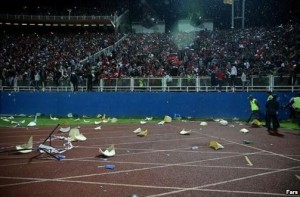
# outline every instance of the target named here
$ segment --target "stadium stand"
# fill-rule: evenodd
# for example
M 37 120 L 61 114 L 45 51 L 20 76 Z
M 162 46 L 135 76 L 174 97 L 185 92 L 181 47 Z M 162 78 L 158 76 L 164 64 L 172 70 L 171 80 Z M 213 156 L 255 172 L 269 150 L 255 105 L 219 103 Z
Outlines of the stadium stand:
M 230 69 L 232 65 L 236 66 L 238 71 L 237 84 L 241 86 L 241 74 L 245 73 L 250 86 L 260 86 L 272 88 L 275 86 L 289 86 L 293 88 L 299 84 L 297 75 L 300 71 L 298 42 L 299 44 L 299 23 L 290 23 L 270 28 L 264 27 L 257 27 L 245 29 L 204 31 L 188 33 L 184 32 L 173 34 L 163 33 L 141 34 L 122 34 L 116 27 L 112 32 L 90 27 L 84 27 L 85 17 L 92 17 L 101 25 L 105 25 L 106 21 L 96 17 L 113 16 L 119 16 L 126 11 L 127 2 L 120 6 L 116 1 L 103 1 L 103 5 L 97 7 L 93 4 L 82 6 L 70 7 L 70 4 L 58 7 L 53 7 L 46 5 L 31 5 L 34 7 L 26 7 L 25 2 L 13 8 L 1 9 L 1 26 L 3 30 L 0 37 L 1 47 L 0 61 L 1 83 L 2 89 L 9 88 L 20 90 L 20 87 L 29 87 L 37 90 L 42 86 L 44 91 L 47 86 L 61 87 L 70 86 L 70 76 L 73 71 L 79 79 L 79 86 L 86 86 L 88 75 L 92 75 L 93 86 L 98 90 L 103 91 L 105 86 L 115 87 L 125 85 L 131 90 L 133 85 L 141 89 L 146 86 L 157 86 L 162 87 L 167 86 L 186 87 L 193 86 L 196 91 L 201 90 L 201 86 L 216 91 L 217 82 L 216 73 L 222 72 L 224 77 L 222 86 L 230 88 Z M 28 24 L 36 20 L 38 18 L 43 27 L 27 28 Z M 61 27 L 62 23 L 68 22 L 75 23 L 83 23 L 77 27 Z M 59 24 L 60 28 L 56 28 L 49 20 Z M 31 19 L 23 16 L 35 15 Z M 107 19 L 114 24 L 115 19 Z M 23 27 L 24 20 L 29 23 Z M 49 16 L 59 16 L 53 19 Z M 77 5 L 76 0 L 72 6 Z M 151 85 L 151 80 L 156 82 Z M 17 27 L 18 33 L 14 32 Z

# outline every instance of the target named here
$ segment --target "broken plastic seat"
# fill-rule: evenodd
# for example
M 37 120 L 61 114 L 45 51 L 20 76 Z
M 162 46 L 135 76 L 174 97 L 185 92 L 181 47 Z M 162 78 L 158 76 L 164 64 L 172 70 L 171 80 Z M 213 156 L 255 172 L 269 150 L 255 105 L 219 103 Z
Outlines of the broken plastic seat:
M 262 124 L 259 120 L 255 119 L 250 123 L 252 127 L 261 127 L 262 125 Z
M 142 131 L 141 128 L 138 128 L 132 132 L 135 133 L 136 133 L 136 134 L 141 132 Z
M 80 132 L 78 128 L 72 128 L 69 133 L 69 137 L 70 141 L 85 141 L 87 138 L 82 134 Z
M 95 121 L 94 124 L 97 125 L 102 123 L 102 121 Z
M 148 134 L 148 130 L 147 129 L 145 130 L 138 133 L 137 132 L 137 136 L 142 137 L 149 135 Z
M 189 131 L 182 129 L 184 130 L 180 131 L 180 134 L 183 135 L 190 135 L 191 131 L 192 130 L 187 130 Z
M 113 118 L 109 121 L 111 121 L 111 123 L 115 123 L 119 120 L 117 118 Z
M 207 126 L 208 125 L 207 122 L 200 122 L 200 126 Z
M 157 124 L 159 125 L 163 125 L 165 122 L 166 121 L 161 121 Z
M 172 122 L 172 118 L 169 116 L 165 116 L 164 118 L 164 122 L 167 123 L 168 123 Z
M 220 124 L 224 126 L 228 125 L 228 121 L 222 119 L 222 120 L 219 121 Z
M 146 117 L 145 119 L 146 121 L 150 121 L 154 118 L 152 117 Z
M 209 146 L 210 147 L 216 150 L 221 149 L 223 149 L 225 147 L 223 146 L 216 141 L 210 141 Z
M 99 127 L 94 128 L 94 130 L 101 130 L 101 126 L 97 126 Z
M 146 124 L 148 122 L 144 121 L 140 121 L 140 124 Z
M 248 133 L 250 131 L 244 128 L 243 128 L 239 131 L 243 133 Z
M 66 127 L 66 128 L 61 127 L 59 130 L 61 132 L 65 133 L 70 131 L 70 127 Z
M 115 151 L 114 145 L 113 144 L 104 151 L 100 148 L 99 149 L 100 154 L 106 156 L 106 157 L 110 157 L 115 156 L 116 152 Z
M 27 143 L 20 145 L 18 145 L 16 146 L 16 150 L 21 153 L 28 153 L 32 152 L 33 146 L 33 137 L 31 136 L 28 141 Z

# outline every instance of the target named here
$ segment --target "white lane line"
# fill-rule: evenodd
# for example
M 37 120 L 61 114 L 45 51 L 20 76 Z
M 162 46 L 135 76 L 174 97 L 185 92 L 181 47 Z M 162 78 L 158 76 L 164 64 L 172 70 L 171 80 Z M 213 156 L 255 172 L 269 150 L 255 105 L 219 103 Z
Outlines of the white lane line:
M 260 192 L 256 192 L 240 191 L 226 190 L 222 190 L 206 189 L 196 189 L 196 191 L 212 192 L 228 193 L 244 194 L 249 194 L 260 195 L 275 196 L 286 196 L 286 194 L 272 193 Z
M 226 138 L 220 138 L 223 140 L 229 142 L 233 144 L 235 144 L 250 148 L 263 152 L 270 153 L 268 154 L 274 155 L 285 158 L 295 161 L 300 162 L 300 159 L 293 158 L 283 154 L 279 154 L 271 151 L 269 151 L 259 148 L 247 145 L 247 144 L 238 143 L 230 140 L 224 139 Z M 208 137 L 215 138 L 219 139 L 219 137 L 209 135 L 201 133 L 203 134 L 203 135 Z
M 227 156 L 218 158 L 214 158 L 203 160 L 192 161 L 188 162 L 180 163 L 170 164 L 166 164 L 159 166 L 150 167 L 137 169 L 127 170 L 111 172 L 104 173 L 98 174 L 100 173 L 94 174 L 90 174 L 86 175 L 74 176 L 58 178 L 63 180 L 65 179 L 80 178 L 94 176 L 99 176 L 107 174 L 115 174 L 127 172 L 132 172 L 145 170 L 161 168 L 176 166 L 180 166 L 186 164 L 200 163 L 203 162 L 208 161 L 212 161 L 229 158 L 238 157 L 242 155 L 233 155 L 231 156 Z M 253 153 L 245 154 L 243 155 L 249 155 L 256 154 L 256 152 Z
M 278 170 L 270 172 L 261 173 L 254 175 L 247 176 L 239 178 L 229 180 L 225 181 L 218 182 L 204 185 L 196 187 L 183 189 L 181 190 L 169 192 L 157 194 L 155 195 L 150 195 L 146 197 L 157 197 L 169 195 L 177 193 L 179 193 L 196 189 L 203 189 L 203 188 L 215 186 L 228 183 L 239 181 L 256 177 L 267 175 L 275 173 L 282 172 L 290 170 L 297 168 L 299 168 L 300 166 L 295 166 L 297 167 L 294 167 L 283 169 Z
M 207 189 L 201 189 L 197 188 L 191 189 L 186 190 L 186 188 L 178 187 L 157 186 L 151 185 L 145 185 L 125 184 L 112 183 L 100 182 L 78 181 L 74 180 L 69 180 L 49 179 L 41 179 L 43 180 L 39 180 L 28 182 L 16 183 L 12 184 L 0 185 L 0 187 L 18 186 L 20 185 L 36 183 L 47 182 L 54 182 L 73 183 L 87 184 L 94 185 L 100 185 L 117 186 L 128 187 L 141 188 L 160 189 L 167 189 L 178 190 L 172 192 L 178 192 L 179 189 L 181 191 L 179 192 L 188 191 L 195 191 L 214 192 L 227 193 L 246 194 L 264 195 L 273 196 L 287 196 L 283 194 L 274 193 L 258 192 L 239 191 L 227 190 Z M 16 178 L 14 177 L 3 177 L 6 178 Z M 2 177 L 0 177 L 0 178 L 4 178 Z
M 10 184 L 0 185 L 0 188 L 3 187 L 17 186 L 30 184 L 37 183 L 46 182 L 49 180 L 42 180 L 40 181 L 31 181 L 27 182 L 15 183 Z M 12 179 L 14 179 L 13 177 Z

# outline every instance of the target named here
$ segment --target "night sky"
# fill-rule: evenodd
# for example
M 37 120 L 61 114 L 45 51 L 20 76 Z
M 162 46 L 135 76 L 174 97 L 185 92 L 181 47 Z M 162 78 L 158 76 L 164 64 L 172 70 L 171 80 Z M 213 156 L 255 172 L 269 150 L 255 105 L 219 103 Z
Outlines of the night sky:
M 149 10 L 151 10 L 151 15 L 154 15 L 157 19 L 164 20 L 168 23 L 173 23 L 180 19 L 189 19 L 193 16 L 200 17 L 203 19 L 213 19 L 214 21 L 215 27 L 222 28 L 230 28 L 231 18 L 231 6 L 223 4 L 223 0 L 111 0 L 109 1 L 120 5 L 120 2 L 131 10 L 131 18 L 135 20 L 145 18 L 145 4 L 147 4 Z M 299 22 L 300 0 L 246 0 L 246 4 L 245 23 L 246 27 L 259 26 L 271 26 L 288 23 L 290 20 Z M 63 9 L 74 6 L 80 7 L 85 5 L 92 6 L 103 6 L 103 0 L 59 0 L 10 0 L 5 4 L 2 3 L 0 10 L 2 14 L 6 9 L 13 9 L 13 7 L 21 7 L 25 5 L 29 7 L 35 7 L 39 5 L 47 5 Z
M 223 28 L 231 28 L 231 5 L 225 5 L 222 0 L 147 0 L 148 4 L 150 4 L 160 18 L 171 21 L 184 18 L 191 18 L 192 15 L 201 16 L 202 19 L 213 19 L 216 27 Z M 246 26 L 250 27 L 255 26 L 272 26 L 277 25 L 284 24 L 290 21 L 290 20 L 299 22 L 300 11 L 300 0 L 246 0 L 245 8 L 245 22 Z M 141 0 L 131 0 L 137 2 L 131 5 L 132 11 L 140 4 Z M 142 16 L 142 9 L 139 9 L 138 15 Z

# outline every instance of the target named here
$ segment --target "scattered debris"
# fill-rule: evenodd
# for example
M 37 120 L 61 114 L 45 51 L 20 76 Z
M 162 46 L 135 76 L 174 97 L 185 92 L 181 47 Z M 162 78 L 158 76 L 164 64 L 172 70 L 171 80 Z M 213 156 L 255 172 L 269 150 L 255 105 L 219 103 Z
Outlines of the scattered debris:
M 239 131 L 243 133 L 248 133 L 250 131 L 244 128 L 243 128 Z
M 27 126 L 29 127 L 33 127 L 37 125 L 37 120 L 38 112 L 35 116 L 35 119 L 29 123 L 28 124 Z
M 252 141 L 244 140 L 243 139 L 243 143 L 246 144 L 253 144 L 253 142 Z
M 137 132 L 137 136 L 142 137 L 149 135 L 148 134 L 148 130 L 147 129 L 145 130 L 138 133 Z
M 107 169 L 111 169 L 112 171 L 115 167 L 115 165 L 114 164 L 109 164 L 105 165 L 106 170 Z
M 54 121 L 59 120 L 57 117 L 52 117 L 51 113 L 50 115 L 50 119 L 52 120 L 56 120 Z
M 65 159 L 67 157 L 64 155 L 60 154 L 56 154 L 55 156 L 58 160 Z
M 190 149 L 194 150 L 198 150 L 200 148 L 197 146 L 192 146 L 192 148 Z
M 102 123 L 102 121 L 95 121 L 94 124 L 97 125 Z
M 135 133 L 136 133 L 136 134 L 141 132 L 142 131 L 141 128 L 138 128 L 132 132 Z
M 113 143 L 112 145 L 105 150 L 106 151 L 102 151 L 102 150 L 100 147 L 99 150 L 100 154 L 101 154 L 107 157 L 111 157 L 115 156 L 116 153 L 115 150 Z
M 27 143 L 21 145 L 17 145 L 16 148 L 17 151 L 21 153 L 28 153 L 32 152 L 33 148 L 33 137 L 31 136 L 28 141 Z
M 103 121 L 103 123 L 107 123 L 111 120 L 109 119 L 103 119 L 102 123 Z
M 135 194 L 131 194 L 131 195 L 127 197 L 139 197 L 139 196 Z
M 66 128 L 61 127 L 59 130 L 61 132 L 65 133 L 70 131 L 70 127 L 66 127 Z
M 228 125 L 228 121 L 222 119 L 222 120 L 219 121 L 220 124 L 224 126 L 227 126 Z
M 148 122 L 144 121 L 140 121 L 140 124 L 146 124 Z
M 184 130 L 180 131 L 180 134 L 183 135 L 190 135 L 191 131 L 192 130 L 188 130 L 182 129 Z
M 172 122 L 172 118 L 171 117 L 166 115 L 164 118 L 164 122 L 167 123 L 168 123 Z
M 119 120 L 117 118 L 113 118 L 109 121 L 111 121 L 111 123 L 115 123 Z
M 260 120 L 255 119 L 250 123 L 252 127 L 262 127 L 262 122 L 258 121 Z
M 200 122 L 200 126 L 207 126 L 208 125 L 207 122 Z
M 154 118 L 152 117 L 146 117 L 145 119 L 146 121 L 150 121 Z
M 225 146 L 223 146 L 216 141 L 210 141 L 209 146 L 214 149 L 216 150 L 225 148 L 223 147 Z
M 166 121 L 161 121 L 157 124 L 159 125 L 163 125 L 165 122 Z
M 13 121 L 11 121 L 12 124 L 16 124 L 12 127 L 21 127 L 25 122 L 25 120 L 21 120 L 23 121 L 17 121 L 19 122 Z
M 247 165 L 252 166 L 253 166 L 252 162 L 250 160 L 247 156 L 245 156 L 246 162 L 247 160 Z
M 94 128 L 94 130 L 101 130 L 101 126 L 97 126 L 99 127 Z
M 72 128 L 69 133 L 69 137 L 70 141 L 77 141 L 75 140 L 80 141 L 85 141 L 87 138 L 82 134 L 80 132 L 78 128 Z

